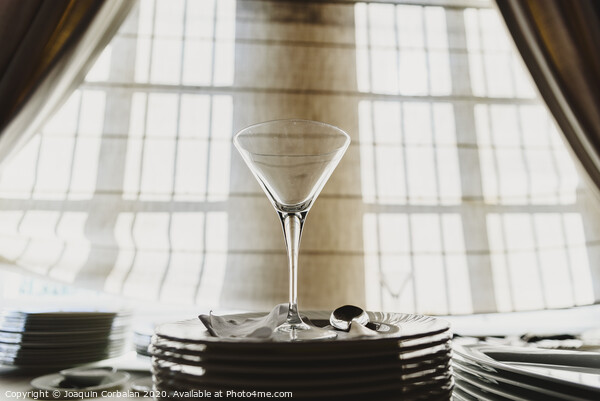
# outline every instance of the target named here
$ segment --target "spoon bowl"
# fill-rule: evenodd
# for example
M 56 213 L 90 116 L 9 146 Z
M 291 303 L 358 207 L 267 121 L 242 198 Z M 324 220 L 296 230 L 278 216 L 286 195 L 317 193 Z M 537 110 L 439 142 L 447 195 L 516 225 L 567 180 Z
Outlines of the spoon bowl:
M 331 325 L 335 328 L 341 330 L 346 331 L 350 330 L 351 325 L 355 322 L 362 326 L 366 326 L 370 321 L 368 314 L 362 308 L 352 305 L 345 305 L 336 309 L 331 313 L 330 320 Z

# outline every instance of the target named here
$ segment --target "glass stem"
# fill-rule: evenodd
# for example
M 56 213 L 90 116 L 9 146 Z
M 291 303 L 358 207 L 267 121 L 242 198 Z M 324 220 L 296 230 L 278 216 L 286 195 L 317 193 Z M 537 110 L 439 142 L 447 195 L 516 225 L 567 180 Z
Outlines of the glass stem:
M 297 297 L 297 285 L 298 259 L 299 249 L 302 231 L 306 215 L 306 213 L 287 213 L 279 212 L 285 239 L 288 257 L 289 273 L 289 304 L 286 322 L 291 328 L 303 329 L 305 325 L 302 321 L 298 312 Z

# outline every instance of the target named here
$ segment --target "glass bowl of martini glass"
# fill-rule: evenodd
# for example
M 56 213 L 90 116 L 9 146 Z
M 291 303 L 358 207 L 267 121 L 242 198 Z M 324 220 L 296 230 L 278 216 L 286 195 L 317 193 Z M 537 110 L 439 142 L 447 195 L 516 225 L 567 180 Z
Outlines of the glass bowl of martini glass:
M 335 332 L 306 324 L 300 317 L 297 299 L 297 280 L 299 247 L 303 228 L 307 215 L 324 186 L 346 151 L 350 143 L 350 136 L 337 127 L 320 122 L 296 119 L 269 121 L 244 128 L 234 136 L 234 144 L 276 211 L 281 221 L 288 257 L 289 279 L 289 304 L 286 321 L 275 329 L 274 338 L 281 340 L 316 340 L 336 337 Z

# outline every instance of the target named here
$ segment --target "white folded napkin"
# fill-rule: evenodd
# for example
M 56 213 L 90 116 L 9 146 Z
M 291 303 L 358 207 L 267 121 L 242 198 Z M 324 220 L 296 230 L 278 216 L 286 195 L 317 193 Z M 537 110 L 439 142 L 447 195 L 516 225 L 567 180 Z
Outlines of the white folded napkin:
M 256 318 L 234 319 L 227 319 L 223 317 L 213 315 L 212 312 L 208 315 L 200 315 L 199 318 L 212 336 L 223 338 L 237 338 L 244 337 L 269 339 L 276 327 L 285 322 L 287 316 L 288 304 L 279 304 L 266 316 Z

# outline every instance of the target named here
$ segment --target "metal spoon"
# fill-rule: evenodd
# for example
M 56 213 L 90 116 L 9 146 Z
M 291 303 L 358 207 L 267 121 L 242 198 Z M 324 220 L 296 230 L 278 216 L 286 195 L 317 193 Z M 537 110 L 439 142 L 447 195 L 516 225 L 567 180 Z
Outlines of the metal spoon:
M 350 305 L 345 305 L 336 309 L 331 313 L 330 320 L 331 325 L 335 328 L 340 330 L 347 331 L 351 328 L 351 324 L 355 322 L 360 325 L 365 326 L 369 323 L 370 320 L 368 314 L 362 309 L 356 306 Z

